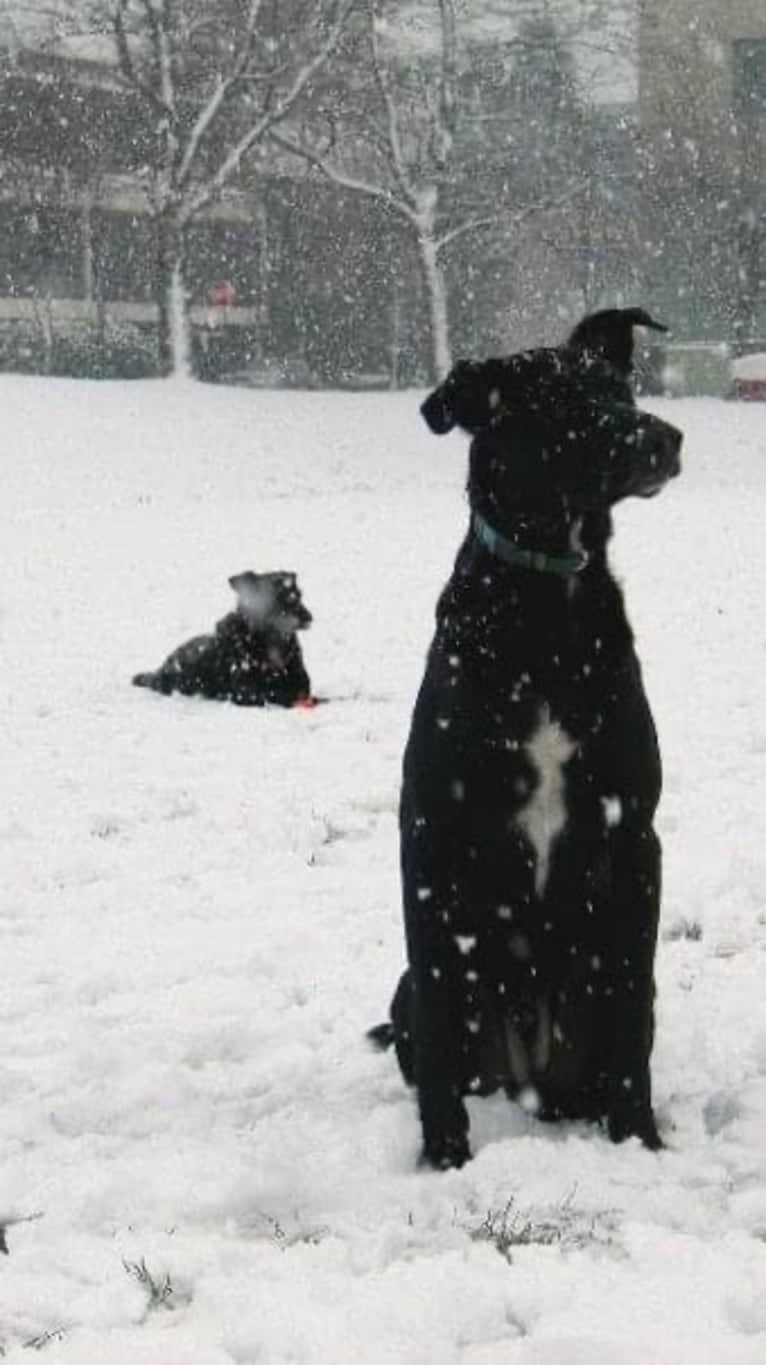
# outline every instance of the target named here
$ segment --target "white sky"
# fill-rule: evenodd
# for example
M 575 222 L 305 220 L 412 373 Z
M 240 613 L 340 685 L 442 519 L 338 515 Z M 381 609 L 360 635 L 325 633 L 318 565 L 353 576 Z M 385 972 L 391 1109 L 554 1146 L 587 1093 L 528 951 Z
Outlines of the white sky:
M 635 98 L 636 85 L 633 55 L 634 43 L 635 3 L 631 0 L 617 0 L 601 5 L 595 0 L 547 0 L 546 8 L 553 17 L 563 37 L 572 36 L 572 46 L 578 71 L 584 84 L 599 102 L 629 102 Z M 474 41 L 503 43 L 511 40 L 523 19 L 541 10 L 541 4 L 522 0 L 456 0 L 460 34 L 469 34 Z M 406 21 L 402 29 L 404 40 L 419 48 L 425 48 L 435 43 L 437 7 L 433 0 L 405 0 Z M 600 23 L 594 20 L 595 7 L 602 11 Z
M 581 18 L 592 11 L 593 0 L 548 0 L 547 5 L 564 34 L 579 30 L 573 49 L 581 78 L 598 102 L 629 102 L 635 98 L 635 73 L 632 53 L 635 0 L 616 0 L 602 7 L 607 19 L 598 26 Z M 478 41 L 503 43 L 512 37 L 520 18 L 539 10 L 540 5 L 522 0 L 457 0 L 460 31 Z M 25 4 L 10 0 L 0 0 L 0 41 L 28 41 L 35 36 L 47 33 L 56 17 L 72 13 L 77 7 L 68 0 L 26 0 Z M 433 43 L 438 12 L 435 0 L 413 0 L 400 10 L 406 20 L 398 27 L 403 41 L 422 49 Z M 391 3 L 390 10 L 393 16 L 398 5 Z

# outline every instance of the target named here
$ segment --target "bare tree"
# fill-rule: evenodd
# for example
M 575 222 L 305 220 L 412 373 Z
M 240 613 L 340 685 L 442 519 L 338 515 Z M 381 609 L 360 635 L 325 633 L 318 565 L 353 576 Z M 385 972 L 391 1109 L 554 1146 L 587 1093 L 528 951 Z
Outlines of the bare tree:
M 456 122 L 456 21 L 454 0 L 437 0 L 439 45 L 438 59 L 418 72 L 403 70 L 401 60 L 388 41 L 384 0 L 363 0 L 359 40 L 353 57 L 372 84 L 373 103 L 366 86 L 363 106 L 344 126 L 335 101 L 329 100 L 324 109 L 325 121 L 288 132 L 272 128 L 268 136 L 283 149 L 302 158 L 339 188 L 357 192 L 381 203 L 414 233 L 429 307 L 434 373 L 442 376 L 450 367 L 447 291 L 441 255 L 448 241 L 477 227 L 487 216 L 472 215 L 470 219 L 446 230 L 441 224 L 441 194 L 451 172 Z M 361 157 L 357 154 L 360 141 L 364 149 Z
M 486 116 L 472 108 L 464 80 L 465 44 L 460 48 L 460 0 L 428 0 L 418 8 L 430 12 L 432 41 L 421 51 L 407 49 L 401 38 L 401 4 L 396 0 L 360 0 L 355 48 L 345 53 L 346 65 L 360 91 L 356 108 L 346 92 L 329 92 L 324 103 L 315 97 L 310 121 L 272 128 L 268 136 L 284 150 L 298 156 L 338 188 L 368 196 L 403 223 L 414 237 L 429 315 L 432 373 L 438 379 L 450 369 L 451 353 L 446 266 L 447 248 L 468 235 L 493 230 L 506 238 L 530 215 L 563 204 L 580 191 L 582 176 L 572 165 L 554 182 L 532 171 L 522 192 L 495 163 L 492 183 L 485 149 L 490 136 Z M 523 52 L 542 40 L 536 31 L 523 25 L 504 29 L 503 53 Z
M 184 278 L 187 233 L 190 223 L 235 182 L 248 157 L 295 108 L 311 80 L 336 47 L 356 0 L 219 0 L 214 6 L 203 0 L 108 0 L 90 11 L 99 28 L 112 34 L 120 76 L 149 125 L 151 154 L 146 170 L 145 191 L 155 230 L 153 289 L 159 315 L 158 340 L 160 374 L 189 371 L 190 364 L 190 325 Z

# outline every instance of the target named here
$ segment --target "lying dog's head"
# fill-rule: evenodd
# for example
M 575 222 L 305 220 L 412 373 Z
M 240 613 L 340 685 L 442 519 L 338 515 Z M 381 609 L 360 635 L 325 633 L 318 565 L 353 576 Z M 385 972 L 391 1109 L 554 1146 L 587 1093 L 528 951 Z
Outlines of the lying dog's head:
M 634 328 L 638 325 L 664 334 L 669 329 L 651 317 L 649 313 L 639 308 L 602 310 L 588 315 L 580 321 L 568 338 L 567 347 L 582 357 L 605 361 L 620 375 L 627 379 L 633 370 Z
M 276 572 L 258 573 L 246 571 L 229 578 L 228 582 L 238 597 L 237 609 L 246 620 L 251 629 L 277 633 L 283 636 L 294 635 L 298 630 L 309 628 L 313 618 L 303 602 L 296 575 L 291 572 Z

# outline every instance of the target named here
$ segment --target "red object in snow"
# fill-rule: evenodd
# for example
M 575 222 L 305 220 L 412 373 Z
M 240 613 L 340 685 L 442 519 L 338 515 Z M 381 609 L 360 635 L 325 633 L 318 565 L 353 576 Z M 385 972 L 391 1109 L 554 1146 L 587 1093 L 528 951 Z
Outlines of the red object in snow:
M 320 704 L 320 699 L 312 696 L 297 698 L 296 700 L 292 705 L 293 709 L 313 709 Z
M 236 306 L 238 299 L 238 292 L 235 286 L 229 280 L 223 280 L 215 283 L 209 291 L 209 296 L 210 302 L 216 306 L 226 308 Z

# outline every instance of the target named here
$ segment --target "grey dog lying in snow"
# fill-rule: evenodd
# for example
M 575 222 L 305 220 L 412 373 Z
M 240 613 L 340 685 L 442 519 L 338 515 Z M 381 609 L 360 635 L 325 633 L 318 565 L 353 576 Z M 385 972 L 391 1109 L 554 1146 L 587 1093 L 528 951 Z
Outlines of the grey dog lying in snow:
M 237 607 L 217 623 L 212 634 L 197 636 L 176 648 L 156 671 L 135 674 L 132 683 L 166 695 L 175 692 L 231 702 L 243 706 L 279 705 L 286 707 L 312 704 L 311 687 L 297 633 L 311 625 L 312 617 L 303 602 L 295 573 L 287 572 L 255 573 L 249 570 L 228 579 L 237 597 Z

